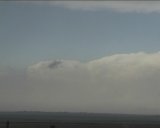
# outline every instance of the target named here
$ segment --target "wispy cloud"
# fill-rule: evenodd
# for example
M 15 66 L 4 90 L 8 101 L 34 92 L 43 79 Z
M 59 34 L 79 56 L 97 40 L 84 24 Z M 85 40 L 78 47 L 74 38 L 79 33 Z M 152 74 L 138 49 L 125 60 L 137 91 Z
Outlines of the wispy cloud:
M 7 2 L 3 1 L 0 2 L 6 4 L 8 3 L 24 5 L 32 4 L 33 5 L 42 5 L 40 6 L 46 5 L 53 6 L 62 7 L 74 10 L 79 10 L 92 11 L 107 10 L 105 9 L 110 10 L 118 12 L 136 12 L 143 13 L 160 12 L 160 1 L 6 1 Z
M 75 1 L 77 2 L 71 1 L 56 1 L 52 3 L 59 6 L 62 6 L 70 9 L 74 9 L 89 10 L 93 10 L 91 11 L 95 10 L 110 9 L 115 11 L 126 12 L 160 12 L 160 2 L 158 1 Z

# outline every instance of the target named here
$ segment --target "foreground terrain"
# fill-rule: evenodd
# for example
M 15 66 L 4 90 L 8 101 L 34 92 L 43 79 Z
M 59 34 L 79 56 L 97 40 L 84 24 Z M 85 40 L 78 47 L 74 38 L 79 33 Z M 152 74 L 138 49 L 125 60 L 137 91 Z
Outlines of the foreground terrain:
M 0 112 L 0 128 L 7 128 L 7 120 L 8 122 L 8 128 L 160 128 L 160 116 L 156 115 L 152 116 L 138 115 L 134 115 L 114 114 L 100 114 L 80 113 L 59 113 L 39 112 Z

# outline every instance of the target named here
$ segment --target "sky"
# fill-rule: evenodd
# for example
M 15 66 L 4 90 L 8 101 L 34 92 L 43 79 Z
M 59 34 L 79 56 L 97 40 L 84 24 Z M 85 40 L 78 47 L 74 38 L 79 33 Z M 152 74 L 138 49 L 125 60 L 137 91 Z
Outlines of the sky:
M 160 24 L 160 2 L 156 1 L 99 1 L 46 1 L 48 2 L 40 1 L 24 2 L 16 1 L 1 1 L 0 4 L 0 91 L 0 111 L 28 111 L 81 112 L 115 113 L 148 114 L 160 114 L 160 78 L 160 42 Z

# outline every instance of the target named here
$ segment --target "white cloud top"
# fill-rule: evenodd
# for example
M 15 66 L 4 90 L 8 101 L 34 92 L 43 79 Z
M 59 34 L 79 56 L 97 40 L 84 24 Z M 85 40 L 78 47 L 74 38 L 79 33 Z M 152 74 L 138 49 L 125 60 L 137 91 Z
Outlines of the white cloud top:
M 1 85 L 5 84 L 7 86 L 1 86 L 0 93 L 0 103 L 3 104 L 0 109 L 8 109 L 2 107 L 9 104 L 13 106 L 12 109 L 16 108 L 27 109 L 35 110 L 56 111 L 75 111 L 98 112 L 111 112 L 134 113 L 158 113 L 160 109 L 160 101 L 159 103 L 160 95 L 160 53 L 148 53 L 138 52 L 140 53 L 122 54 L 118 54 L 110 56 L 84 63 L 77 61 L 66 60 L 44 61 L 40 62 L 29 67 L 26 74 L 0 75 L 0 83 Z

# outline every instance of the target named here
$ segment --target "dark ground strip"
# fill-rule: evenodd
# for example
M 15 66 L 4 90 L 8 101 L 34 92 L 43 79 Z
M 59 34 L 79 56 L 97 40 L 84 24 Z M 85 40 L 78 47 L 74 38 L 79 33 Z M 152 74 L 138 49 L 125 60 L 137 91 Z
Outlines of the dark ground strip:
M 128 122 L 130 123 L 122 122 L 112 122 L 108 123 L 110 122 L 104 123 L 79 123 L 63 122 L 9 122 L 9 126 L 8 127 L 7 122 L 0 122 L 0 128 L 160 128 L 160 122 L 158 123 L 152 123 L 148 122 L 144 123 L 136 123 Z

